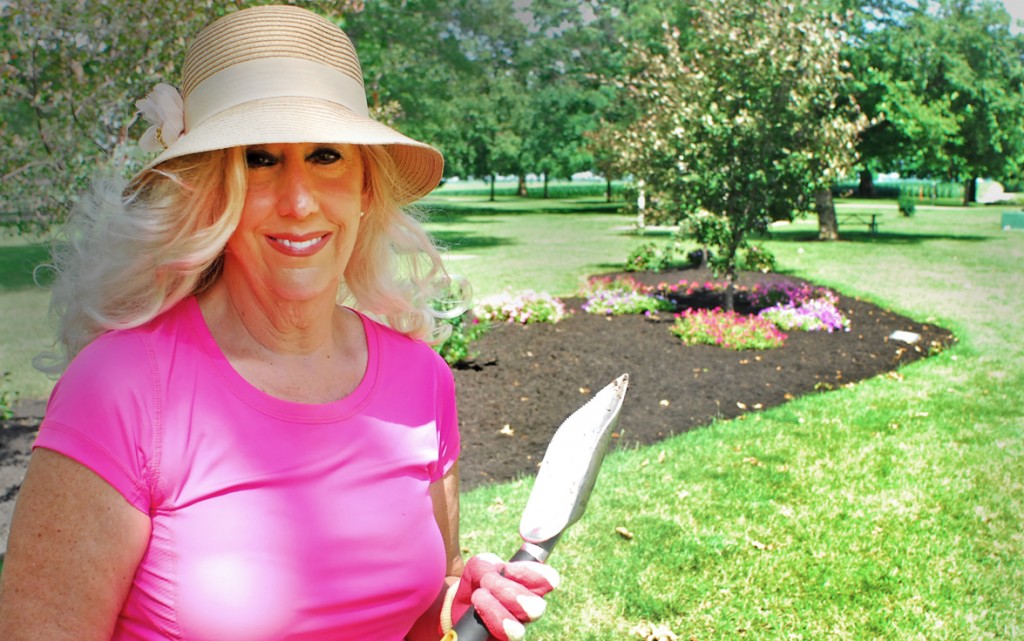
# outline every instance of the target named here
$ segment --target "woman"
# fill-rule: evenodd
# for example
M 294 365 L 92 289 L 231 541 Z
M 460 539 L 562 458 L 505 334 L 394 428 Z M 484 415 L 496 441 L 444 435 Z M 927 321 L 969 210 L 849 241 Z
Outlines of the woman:
M 491 555 L 476 556 L 463 567 L 458 538 L 458 436 L 452 373 L 422 340 L 437 333 L 430 303 L 444 275 L 439 256 L 418 224 L 400 209 L 437 186 L 444 162 L 437 151 L 368 118 L 358 59 L 347 37 L 333 24 L 301 8 L 278 6 L 239 10 L 205 28 L 188 50 L 183 70 L 183 98 L 165 84 L 138 105 L 154 123 L 141 142 L 163 152 L 125 186 L 100 191 L 75 215 L 53 293 L 64 354 L 50 365 L 63 373 L 51 398 L 16 509 L 0 589 L 0 639 L 245 639 L 437 639 L 473 603 L 495 639 L 519 639 L 525 622 L 538 617 L 558 575 L 542 564 L 504 564 Z M 345 297 L 362 311 L 337 304 Z

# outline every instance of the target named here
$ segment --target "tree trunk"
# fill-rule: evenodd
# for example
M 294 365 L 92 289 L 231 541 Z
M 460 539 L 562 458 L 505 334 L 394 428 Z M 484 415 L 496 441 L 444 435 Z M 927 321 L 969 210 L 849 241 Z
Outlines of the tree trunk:
M 526 184 L 526 179 L 525 175 L 519 175 L 518 178 L 517 196 L 522 197 L 528 197 L 528 192 Z
M 733 222 L 729 240 L 727 245 L 720 247 L 723 253 L 720 258 L 723 264 L 722 270 L 726 280 L 726 285 L 724 305 L 727 312 L 735 312 L 735 303 L 736 285 L 738 278 L 738 270 L 739 252 L 744 236 L 744 231 L 737 223 Z M 743 220 L 749 213 L 749 208 L 741 212 L 729 212 L 730 219 L 738 213 L 743 215 L 732 220 Z
M 830 188 L 826 187 L 816 190 L 814 196 L 819 225 L 819 240 L 830 241 L 835 241 L 839 239 L 838 227 L 833 197 L 832 193 Z
M 606 203 L 612 203 L 612 180 L 606 176 Z
M 976 201 L 977 193 L 977 177 L 972 176 L 965 181 L 964 188 L 963 206 L 967 206 Z
M 637 211 L 637 219 L 636 224 L 640 231 L 644 229 L 646 224 L 645 217 L 646 200 L 645 189 L 645 185 L 643 180 L 638 182 Z
M 549 174 L 545 171 L 543 175 L 543 199 L 549 199 Z
M 857 191 L 857 196 L 862 197 L 869 198 L 874 196 L 874 191 L 873 175 L 872 171 L 868 169 L 865 169 L 860 172 L 860 179 Z
M 493 202 L 495 201 L 495 191 L 496 175 L 492 173 L 490 177 L 490 201 Z
M 726 273 L 726 286 L 724 304 L 726 313 L 735 311 L 735 286 L 736 276 L 734 270 L 730 269 Z

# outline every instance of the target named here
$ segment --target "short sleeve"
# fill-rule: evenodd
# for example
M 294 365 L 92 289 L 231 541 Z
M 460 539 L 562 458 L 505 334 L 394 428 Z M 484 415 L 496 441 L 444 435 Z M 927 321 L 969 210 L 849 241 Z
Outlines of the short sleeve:
M 461 446 L 458 425 L 457 405 L 453 375 L 449 366 L 441 357 L 437 355 L 436 362 L 437 372 L 436 376 L 437 404 L 438 408 L 436 422 L 438 433 L 439 448 L 437 465 L 432 472 L 432 481 L 438 480 L 452 468 L 458 458 Z
M 71 363 L 53 390 L 34 447 L 56 451 L 78 462 L 97 474 L 118 491 L 132 505 L 144 513 L 149 513 L 152 495 L 148 472 L 152 451 L 155 410 L 159 398 L 153 355 L 138 334 L 127 331 L 106 334 L 87 346 Z

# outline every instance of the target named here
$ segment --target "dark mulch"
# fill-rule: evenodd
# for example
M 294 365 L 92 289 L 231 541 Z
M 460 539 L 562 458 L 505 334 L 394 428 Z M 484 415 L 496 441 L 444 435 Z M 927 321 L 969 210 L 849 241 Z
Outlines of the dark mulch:
M 564 301 L 577 312 L 556 325 L 499 326 L 483 336 L 474 346 L 479 355 L 471 362 L 455 369 L 463 444 L 461 464 L 464 489 L 533 473 L 553 432 L 568 415 L 599 389 L 624 372 L 631 376 L 614 443 L 621 445 L 650 444 L 723 418 L 771 407 L 808 393 L 828 390 L 893 370 L 954 342 L 954 336 L 944 328 L 923 324 L 857 299 L 841 296 L 840 307 L 851 320 L 850 332 L 792 332 L 783 348 L 766 351 L 735 351 L 708 346 L 686 346 L 668 332 L 673 315 L 664 313 L 657 321 L 638 316 L 604 317 L 583 313 L 578 298 Z M 0 554 L 4 551 L 10 514 L 42 409 L 41 401 L 22 405 L 22 417 L 0 424 Z M 696 269 L 630 276 L 646 284 L 710 279 L 709 275 Z M 895 329 L 920 333 L 921 340 L 914 345 L 888 339 Z M 777 275 L 743 274 L 740 285 L 783 278 Z M 720 301 L 706 298 L 679 302 L 701 306 L 714 306 Z
M 479 354 L 472 363 L 455 370 L 463 443 L 461 466 L 464 489 L 535 472 L 552 433 L 585 399 L 624 372 L 629 374 L 630 382 L 614 441 L 620 445 L 649 444 L 709 423 L 716 418 L 730 418 L 749 411 L 775 406 L 804 394 L 825 391 L 887 372 L 949 345 L 956 340 L 949 330 L 917 322 L 858 299 L 840 296 L 840 308 L 852 322 L 850 332 L 791 332 L 783 348 L 765 351 L 736 351 L 710 346 L 686 346 L 669 332 L 673 314 L 661 314 L 657 321 L 638 316 L 603 317 L 579 311 L 581 299 L 564 300 L 577 313 L 557 324 L 502 326 L 488 332 L 474 345 Z M 630 275 L 644 284 L 704 281 L 711 277 L 698 269 Z M 914 346 L 888 338 L 896 329 L 916 332 L 922 337 Z M 779 275 L 743 274 L 739 284 L 749 286 L 756 282 L 782 279 Z M 717 305 L 721 301 L 704 299 L 682 302 L 704 307 Z

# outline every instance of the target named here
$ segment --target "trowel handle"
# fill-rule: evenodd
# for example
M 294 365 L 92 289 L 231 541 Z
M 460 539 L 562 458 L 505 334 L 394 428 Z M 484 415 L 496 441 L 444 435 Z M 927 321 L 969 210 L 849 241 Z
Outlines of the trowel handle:
M 440 641 L 487 641 L 491 638 L 489 632 L 478 615 L 476 614 L 475 609 L 471 606 L 463 615 L 450 632 Z
M 519 549 L 511 558 L 509 562 L 529 561 L 544 562 L 526 550 L 525 546 Z

